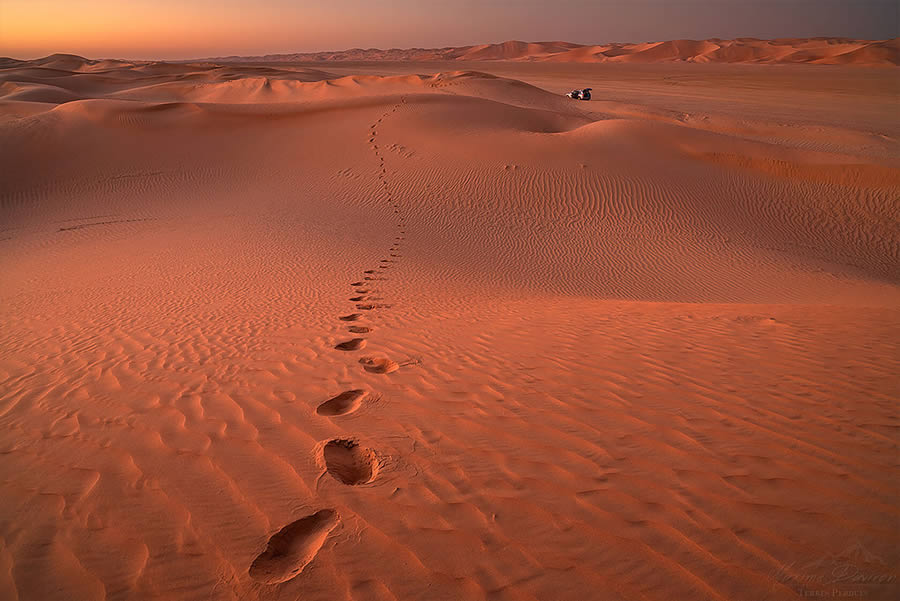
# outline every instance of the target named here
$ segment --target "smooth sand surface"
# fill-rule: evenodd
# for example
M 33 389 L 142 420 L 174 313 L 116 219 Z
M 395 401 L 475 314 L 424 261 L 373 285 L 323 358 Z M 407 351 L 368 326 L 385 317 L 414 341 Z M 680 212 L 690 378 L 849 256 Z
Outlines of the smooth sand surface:
M 0 600 L 168 600 L 782 600 L 835 590 L 868 600 L 897 598 L 900 327 L 900 156 L 896 70 L 813 66 L 482 64 L 495 74 L 435 69 L 434 64 L 198 65 L 91 61 L 60 55 L 32 63 L 7 62 L 0 80 Z M 594 84 L 595 102 L 570 101 L 560 92 Z

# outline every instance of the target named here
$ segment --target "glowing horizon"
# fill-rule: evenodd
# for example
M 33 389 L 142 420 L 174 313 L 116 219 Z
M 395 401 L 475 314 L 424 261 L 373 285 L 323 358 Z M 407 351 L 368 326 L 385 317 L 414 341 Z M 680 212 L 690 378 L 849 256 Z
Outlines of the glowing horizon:
M 834 36 L 867 39 L 897 38 L 897 3 L 883 0 L 781 0 L 750 6 L 742 0 L 558 0 L 549 17 L 543 0 L 459 0 L 453 3 L 398 0 L 376 6 L 365 0 L 331 0 L 328 4 L 282 0 L 195 0 L 189 4 L 168 0 L 136 0 L 126 3 L 110 0 L 88 0 L 77 4 L 60 0 L 2 0 L 0 7 L 0 55 L 31 59 L 55 53 L 71 53 L 94 58 L 183 59 L 233 55 L 251 55 L 338 50 L 358 47 L 395 48 L 461 46 L 518 39 L 528 41 L 561 40 L 585 44 L 680 39 L 752 37 L 765 38 Z

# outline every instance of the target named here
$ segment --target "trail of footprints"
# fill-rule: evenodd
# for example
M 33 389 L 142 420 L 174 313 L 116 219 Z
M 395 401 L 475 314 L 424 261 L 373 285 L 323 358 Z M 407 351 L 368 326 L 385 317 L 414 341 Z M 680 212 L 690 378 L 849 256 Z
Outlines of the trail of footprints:
M 388 280 L 384 275 L 401 257 L 400 251 L 405 232 L 405 220 L 399 203 L 393 196 L 388 183 L 385 162 L 377 142 L 377 129 L 384 119 L 401 108 L 407 100 L 402 99 L 369 127 L 368 140 L 378 162 L 378 179 L 397 217 L 396 224 L 397 233 L 389 250 L 388 257 L 380 260 L 374 268 L 365 270 L 361 280 L 350 283 L 353 293 L 348 300 L 354 304 L 355 311 L 338 317 L 340 321 L 348 323 L 347 330 L 356 336 L 335 344 L 335 350 L 350 353 L 362 350 L 366 345 L 366 339 L 360 335 L 373 333 L 374 327 L 362 322 L 378 311 L 391 308 L 389 304 L 380 303 L 376 282 Z M 340 521 L 340 517 L 334 509 L 324 509 L 290 523 L 270 538 L 266 548 L 249 567 L 249 576 L 257 582 L 272 585 L 288 581 L 299 575 L 314 558 L 330 533 Z M 322 456 L 328 473 L 342 484 L 354 486 L 371 482 L 377 477 L 379 466 L 376 454 L 372 449 L 365 448 L 351 438 L 336 438 L 326 442 L 322 448 Z M 350 414 L 358 410 L 371 392 L 362 388 L 347 390 L 321 403 L 315 412 L 319 415 L 331 418 Z M 387 357 L 363 356 L 359 361 L 361 368 L 370 373 L 388 374 L 398 370 L 402 366 Z
M 388 252 L 388 257 L 380 259 L 377 266 L 363 272 L 362 279 L 351 283 L 353 295 L 348 298 L 354 305 L 356 312 L 341 316 L 340 320 L 348 322 L 357 322 L 365 319 L 376 311 L 390 308 L 390 305 L 382 303 L 382 298 L 378 296 L 377 282 L 386 280 L 383 274 L 394 265 L 401 256 L 400 251 L 405 232 L 405 221 L 399 201 L 394 198 L 388 180 L 384 156 L 378 144 L 378 127 L 389 115 L 399 110 L 406 101 L 404 97 L 401 101 L 370 125 L 368 141 L 378 162 L 378 181 L 397 217 L 396 223 L 397 233 Z M 387 374 L 397 370 L 401 366 L 396 362 L 383 357 L 365 356 L 358 361 L 366 371 L 372 373 Z M 366 339 L 360 336 L 336 344 L 335 349 L 347 352 L 359 351 L 365 347 Z M 354 325 L 347 326 L 350 333 L 359 335 L 372 333 L 373 327 L 369 325 Z M 335 406 L 334 400 L 358 391 L 347 391 L 322 404 L 319 408 Z M 346 405 L 345 411 L 333 415 L 345 415 L 359 408 L 359 403 Z

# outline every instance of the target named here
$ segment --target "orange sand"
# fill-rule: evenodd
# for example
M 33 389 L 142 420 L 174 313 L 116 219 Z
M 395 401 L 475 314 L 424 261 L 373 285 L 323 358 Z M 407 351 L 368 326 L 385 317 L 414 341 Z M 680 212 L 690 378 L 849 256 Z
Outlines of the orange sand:
M 809 591 L 863 592 L 867 601 L 898 596 L 898 376 L 900 369 L 900 153 L 894 70 L 832 67 L 664 66 L 496 63 L 486 72 L 434 70 L 434 65 L 241 65 L 98 62 L 60 55 L 31 63 L 6 61 L 0 78 L 0 599 L 31 600 L 686 600 L 752 601 L 808 598 Z M 595 102 L 569 101 L 560 92 L 592 83 Z M 826 582 L 837 569 L 867 582 Z
M 613 43 L 601 45 L 583 45 L 566 42 L 529 42 L 517 41 L 471 46 L 424 49 L 355 49 L 340 51 L 270 55 L 251 57 L 219 57 L 231 61 L 423 61 L 537 61 L 591 63 L 646 63 L 669 62 L 714 63 L 775 63 L 845 65 L 900 65 L 900 38 L 885 40 L 860 40 L 822 37 L 764 40 L 749 38 L 730 40 L 676 40 L 641 43 Z

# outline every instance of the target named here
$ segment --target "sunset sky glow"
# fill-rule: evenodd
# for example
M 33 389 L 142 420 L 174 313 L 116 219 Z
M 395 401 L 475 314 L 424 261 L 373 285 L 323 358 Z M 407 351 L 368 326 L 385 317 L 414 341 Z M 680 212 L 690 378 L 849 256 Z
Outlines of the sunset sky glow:
M 194 0 L 187 2 L 172 0 L 0 0 L 0 55 L 29 59 L 61 51 L 92 57 L 166 59 L 368 48 L 457 46 L 517 39 L 531 41 L 563 40 L 580 43 L 633 42 L 687 38 L 780 37 L 838 36 L 871 39 L 898 37 L 898 5 L 894 0 L 561 0 L 331 0 L 327 2 L 299 0 Z

